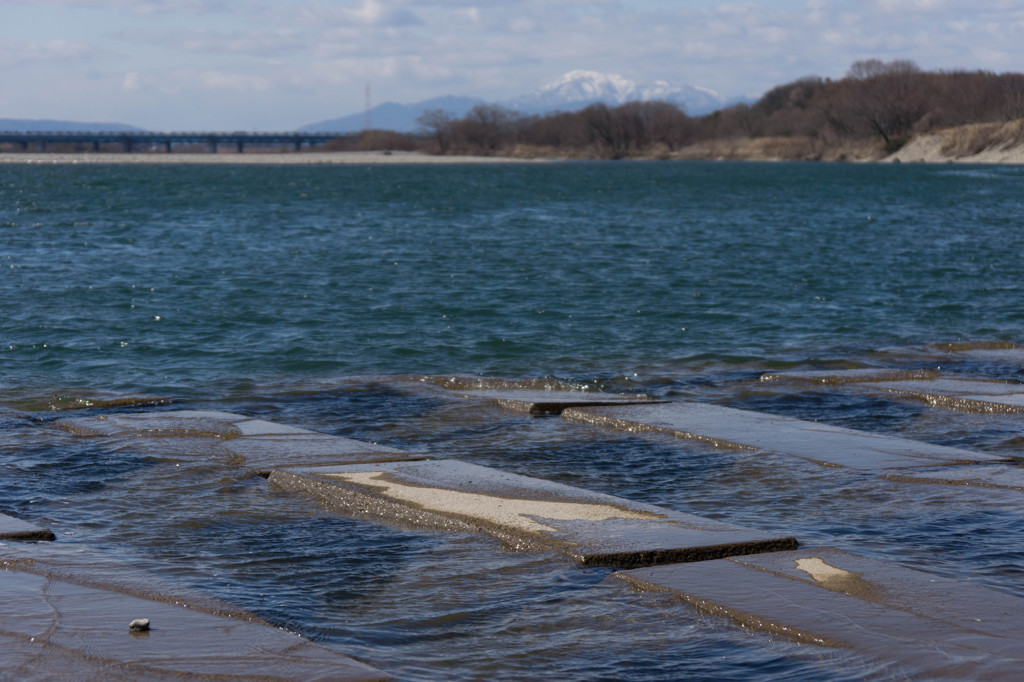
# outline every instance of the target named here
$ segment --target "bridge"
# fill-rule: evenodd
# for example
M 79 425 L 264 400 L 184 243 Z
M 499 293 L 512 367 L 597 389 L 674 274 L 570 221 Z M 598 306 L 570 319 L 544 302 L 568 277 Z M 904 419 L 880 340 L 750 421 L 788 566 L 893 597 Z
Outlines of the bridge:
M 244 153 L 245 146 L 282 147 L 291 147 L 298 152 L 305 146 L 319 145 L 340 138 L 354 138 L 355 134 L 339 133 L 259 133 L 237 132 L 228 133 L 210 132 L 24 132 L 0 131 L 0 144 L 14 144 L 26 152 L 31 145 L 44 152 L 48 144 L 70 144 L 89 145 L 93 151 L 99 151 L 102 145 L 116 144 L 121 146 L 124 152 L 129 152 L 162 148 L 169 154 L 175 145 L 201 144 L 207 147 L 211 153 L 216 153 L 221 146 L 234 146 L 238 153 Z

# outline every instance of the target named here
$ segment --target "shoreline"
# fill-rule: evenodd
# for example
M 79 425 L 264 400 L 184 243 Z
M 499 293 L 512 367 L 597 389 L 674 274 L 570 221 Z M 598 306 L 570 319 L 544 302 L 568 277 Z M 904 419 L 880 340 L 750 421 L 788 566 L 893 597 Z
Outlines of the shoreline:
M 373 151 L 369 152 L 252 152 L 243 154 L 233 153 L 166 153 L 152 152 L 118 153 L 8 152 L 0 153 L 0 165 L 9 164 L 133 164 L 280 165 L 323 165 L 450 164 L 511 164 L 548 162 L 552 159 L 531 159 L 504 157 L 464 156 L 436 156 L 415 152 L 393 151 L 395 152 Z
M 985 140 L 988 144 L 963 139 L 962 128 L 917 135 L 893 154 L 882 154 L 868 146 L 860 146 L 811 149 L 808 141 L 794 138 L 765 138 L 722 140 L 711 143 L 700 143 L 668 153 L 626 157 L 621 161 L 704 161 L 874 163 L 1024 165 L 1024 145 L 1005 140 Z M 440 155 L 406 151 L 311 152 L 185 153 L 137 152 L 133 153 L 59 152 L 0 152 L 0 165 L 189 165 L 439 165 L 484 164 L 494 165 L 552 163 L 567 161 L 606 161 L 611 159 L 546 153 L 525 154 L 519 149 L 506 156 Z

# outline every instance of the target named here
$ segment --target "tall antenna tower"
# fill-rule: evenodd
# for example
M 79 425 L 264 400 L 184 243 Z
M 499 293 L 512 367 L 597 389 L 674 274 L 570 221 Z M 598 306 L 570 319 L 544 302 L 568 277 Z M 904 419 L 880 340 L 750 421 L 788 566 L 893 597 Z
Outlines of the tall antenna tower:
M 365 113 L 364 130 L 372 130 L 371 109 L 371 86 L 369 82 L 365 85 Z

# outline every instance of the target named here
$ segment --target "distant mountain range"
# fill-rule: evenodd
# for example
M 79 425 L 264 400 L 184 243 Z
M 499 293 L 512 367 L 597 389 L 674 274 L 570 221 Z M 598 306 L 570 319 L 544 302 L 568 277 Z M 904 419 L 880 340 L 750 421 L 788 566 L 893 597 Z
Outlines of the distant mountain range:
M 618 75 L 576 69 L 528 94 L 494 103 L 524 114 L 546 114 L 558 111 L 575 111 L 600 102 L 613 107 L 631 101 L 665 101 L 681 106 L 689 115 L 700 116 L 742 100 L 728 101 L 713 90 L 687 85 L 676 86 L 662 80 L 638 83 Z M 310 124 L 300 128 L 295 132 L 312 133 L 348 133 L 360 131 L 368 127 L 401 132 L 414 132 L 420 129 L 417 119 L 427 110 L 441 110 L 456 118 L 463 118 L 474 106 L 488 103 L 478 97 L 444 96 L 409 104 L 386 102 L 363 112 Z M 138 127 L 115 123 L 86 123 L 67 121 L 0 118 L 0 131 L 23 132 L 145 132 Z
M 341 132 L 357 132 L 367 128 L 405 132 L 413 132 L 419 128 L 416 121 L 425 111 L 441 109 L 456 118 L 463 118 L 475 105 L 487 103 L 484 99 L 456 96 L 445 96 L 426 100 L 412 104 L 401 104 L 386 102 L 370 109 L 369 114 L 363 112 L 307 125 L 299 128 L 297 132 L 310 133 Z
M 54 132 L 144 132 L 143 129 L 133 126 L 115 123 L 89 123 L 43 119 L 39 120 L 31 119 L 20 119 L 0 118 L 0 131 L 17 132 L 21 133 Z
M 631 101 L 666 101 L 682 107 L 688 114 L 696 116 L 707 114 L 731 103 L 713 90 L 687 85 L 675 86 L 665 81 L 635 82 L 617 75 L 581 70 L 572 71 L 526 95 L 494 103 L 525 114 L 545 114 L 560 111 L 575 111 L 599 102 L 615 106 Z M 487 102 L 478 98 L 447 96 L 409 104 L 384 103 L 369 110 L 369 127 L 404 132 L 413 132 L 420 128 L 415 120 L 428 110 L 441 109 L 456 118 L 461 118 L 475 106 Z M 314 123 L 300 128 L 298 132 L 356 132 L 367 128 L 367 113 L 363 112 L 339 118 Z

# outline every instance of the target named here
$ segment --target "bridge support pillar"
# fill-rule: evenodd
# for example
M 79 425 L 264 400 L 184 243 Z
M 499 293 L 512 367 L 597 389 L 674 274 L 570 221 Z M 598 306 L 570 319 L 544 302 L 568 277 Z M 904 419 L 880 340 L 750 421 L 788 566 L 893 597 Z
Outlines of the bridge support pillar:
M 209 145 L 210 153 L 215 154 L 218 152 L 218 141 L 214 138 L 209 139 Z
M 172 142 L 169 140 L 165 142 L 165 148 L 167 154 L 171 153 L 172 149 Z
M 301 150 L 302 143 L 302 139 L 298 137 L 295 138 L 294 146 L 294 150 L 297 152 Z
M 244 143 L 242 140 L 238 140 L 237 139 L 236 144 L 237 153 L 241 154 L 244 153 Z
M 95 152 L 99 152 L 100 148 L 100 144 L 99 140 L 94 140 L 92 143 L 92 151 Z

